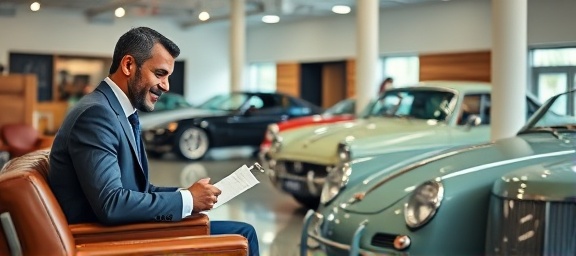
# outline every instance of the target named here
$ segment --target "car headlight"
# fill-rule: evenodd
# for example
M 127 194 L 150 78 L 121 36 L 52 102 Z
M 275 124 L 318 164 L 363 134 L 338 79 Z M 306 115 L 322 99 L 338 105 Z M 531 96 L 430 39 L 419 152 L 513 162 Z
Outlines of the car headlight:
M 166 123 L 153 128 L 153 129 L 150 130 L 153 131 L 154 134 L 161 135 L 168 132 L 172 132 L 176 131 L 178 127 L 178 123 L 176 122 L 168 122 L 170 123 Z
M 273 141 L 276 136 L 278 136 L 279 130 L 279 128 L 277 124 L 273 123 L 273 124 L 268 125 L 265 135 L 265 139 L 269 141 Z
M 171 132 L 177 131 L 176 130 L 178 127 L 178 123 L 176 122 L 171 122 L 167 124 L 166 129 L 170 131 Z
M 320 201 L 323 205 L 327 203 L 337 196 L 341 189 L 347 184 L 352 171 L 349 161 L 336 166 L 330 171 L 326 177 L 321 194 Z
M 432 180 L 430 180 L 416 187 L 410 196 L 407 203 L 405 204 L 404 215 L 406 223 L 410 228 L 417 228 L 422 226 L 429 222 L 434 216 L 442 201 L 444 193 L 444 189 L 442 183 Z
M 340 162 L 341 163 L 349 162 L 351 160 L 351 156 L 350 147 L 348 144 L 342 142 L 338 144 L 337 151 L 338 159 Z

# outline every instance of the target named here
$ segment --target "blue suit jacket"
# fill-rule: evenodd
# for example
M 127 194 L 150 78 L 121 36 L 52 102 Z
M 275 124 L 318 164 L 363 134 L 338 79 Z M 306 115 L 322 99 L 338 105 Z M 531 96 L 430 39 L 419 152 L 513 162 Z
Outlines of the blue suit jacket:
M 160 221 L 177 221 L 182 219 L 182 201 L 180 192 L 174 187 L 155 187 L 149 183 L 145 153 L 142 160 L 143 166 L 139 163 L 131 127 L 118 100 L 107 82 L 102 82 L 93 92 L 81 98 L 67 115 L 55 138 L 50 155 L 49 184 L 65 214 L 69 223 L 98 222 L 105 224 L 121 224 L 133 222 Z

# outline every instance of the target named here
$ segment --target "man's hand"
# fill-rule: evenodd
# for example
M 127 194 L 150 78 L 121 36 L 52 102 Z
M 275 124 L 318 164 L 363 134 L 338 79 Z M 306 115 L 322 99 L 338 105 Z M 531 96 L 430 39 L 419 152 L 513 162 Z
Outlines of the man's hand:
M 221 190 L 209 183 L 210 178 L 201 179 L 188 188 L 192 195 L 193 199 L 193 212 L 199 212 L 208 210 L 212 209 L 214 205 L 217 201 L 217 197 L 221 194 Z

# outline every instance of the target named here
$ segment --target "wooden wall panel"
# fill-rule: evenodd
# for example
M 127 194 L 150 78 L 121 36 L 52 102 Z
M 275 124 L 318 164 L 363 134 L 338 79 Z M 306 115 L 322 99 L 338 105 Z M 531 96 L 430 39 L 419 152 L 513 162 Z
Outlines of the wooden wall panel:
M 349 98 L 355 96 L 356 78 L 356 64 L 354 59 L 350 59 L 346 61 L 346 97 Z
M 53 101 L 51 102 L 40 102 L 36 105 L 37 121 L 37 130 L 46 135 L 54 135 L 61 125 L 67 113 L 70 104 L 66 101 Z
M 37 104 L 38 82 L 36 74 L 11 74 L 9 75 L 0 75 L 0 127 L 4 124 L 24 124 L 33 125 L 34 121 L 34 110 Z
M 490 51 L 479 51 L 477 52 L 451 53 L 445 54 L 435 54 L 421 55 L 419 56 L 420 68 L 420 81 L 433 80 L 461 80 L 480 81 L 491 82 L 491 56 Z
M 277 72 L 276 76 L 277 80 L 277 91 L 298 97 L 300 97 L 300 63 L 277 63 Z
M 332 63 L 327 63 L 323 65 L 322 72 L 322 107 L 327 108 L 332 106 L 338 102 L 346 98 L 346 83 L 345 79 L 346 73 L 346 66 L 344 62 L 336 62 Z

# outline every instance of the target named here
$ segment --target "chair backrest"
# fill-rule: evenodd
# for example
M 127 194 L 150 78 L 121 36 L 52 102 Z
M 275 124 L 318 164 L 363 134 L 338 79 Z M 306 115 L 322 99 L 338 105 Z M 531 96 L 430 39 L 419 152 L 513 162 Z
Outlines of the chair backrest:
M 0 76 L 0 127 L 5 124 L 14 123 L 21 123 L 31 125 L 33 125 L 33 115 L 37 100 L 37 80 L 36 75 L 30 74 L 11 74 L 9 75 Z
M 75 243 L 64 214 L 61 209 L 47 182 L 47 176 L 49 168 L 49 150 L 39 150 L 11 160 L 0 170 L 0 214 L 7 212 L 10 213 L 22 250 L 23 255 L 73 255 L 75 251 Z M 8 255 L 9 249 L 4 238 L 0 243 L 0 255 Z
M 7 148 L 11 155 L 11 157 L 17 157 L 36 150 L 40 135 L 36 129 L 32 125 L 21 123 L 16 124 L 6 124 L 0 127 L 0 134 L 5 144 L 4 147 Z

